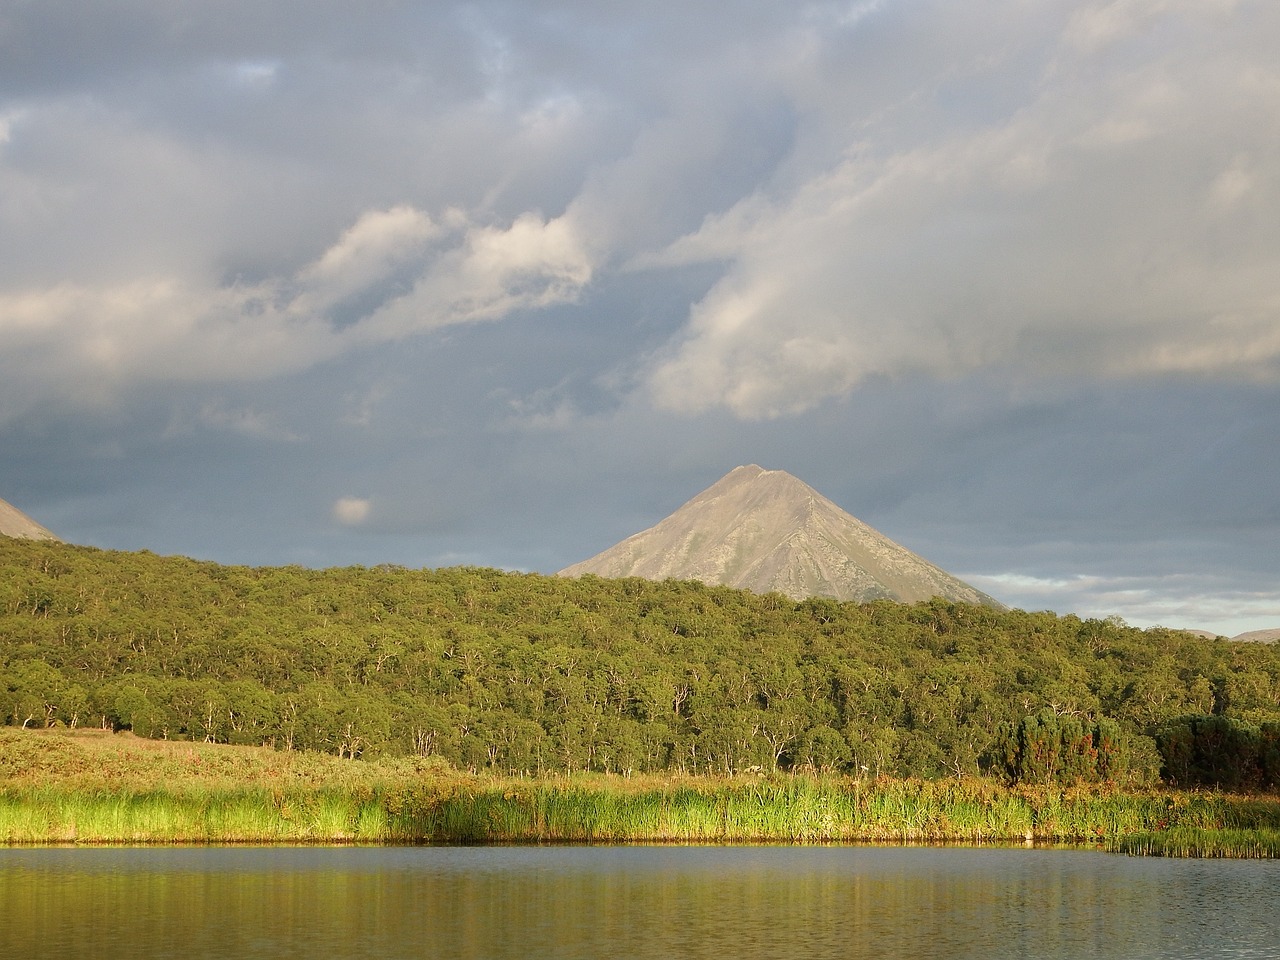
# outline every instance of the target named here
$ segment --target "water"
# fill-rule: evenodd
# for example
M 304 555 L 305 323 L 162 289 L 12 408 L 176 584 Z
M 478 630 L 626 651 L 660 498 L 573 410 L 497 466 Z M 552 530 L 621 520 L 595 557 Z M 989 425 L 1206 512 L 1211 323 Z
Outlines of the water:
M 51 960 L 290 958 L 313 960 L 409 958 L 709 958 L 732 960 L 803 958 L 1280 958 L 1280 863 L 1145 859 L 1082 851 L 1004 849 L 768 846 L 760 847 L 236 848 L 0 849 L 0 957 Z

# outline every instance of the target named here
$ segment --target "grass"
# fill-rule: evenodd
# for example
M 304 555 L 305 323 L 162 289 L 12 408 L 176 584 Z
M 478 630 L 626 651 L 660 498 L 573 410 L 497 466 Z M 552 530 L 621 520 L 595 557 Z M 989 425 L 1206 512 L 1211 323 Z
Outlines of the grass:
M 100 732 L 0 730 L 0 843 L 278 843 L 742 842 L 1006 842 L 1085 843 L 1120 852 L 1145 855 L 1280 857 L 1280 803 L 1274 798 L 1163 790 L 1136 791 L 1107 787 L 1008 787 L 982 779 L 919 780 L 823 778 L 788 776 L 725 779 L 588 775 L 535 780 L 476 777 L 427 760 L 356 761 L 258 748 L 152 741 Z
M 1254 859 L 1280 859 L 1280 830 L 1214 829 L 1179 827 L 1159 833 L 1140 833 L 1121 838 L 1113 845 L 1116 851 L 1132 855 L 1182 857 Z

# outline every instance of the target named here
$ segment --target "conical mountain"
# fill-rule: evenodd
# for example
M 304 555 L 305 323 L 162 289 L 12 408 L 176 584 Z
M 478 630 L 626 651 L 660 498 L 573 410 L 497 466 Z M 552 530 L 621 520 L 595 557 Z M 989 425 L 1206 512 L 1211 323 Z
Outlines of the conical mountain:
M 4 500 L 0 499 L 0 535 L 16 538 L 43 540 L 60 540 L 57 536 L 33 520 L 21 511 Z
M 738 467 L 655 526 L 634 535 L 594 557 L 560 571 L 565 577 L 592 574 L 610 578 L 691 579 L 763 593 L 775 591 L 797 599 L 816 595 L 856 601 L 885 598 L 909 603 L 937 596 L 954 601 L 1000 607 L 999 602 L 907 550 L 848 513 L 789 473 L 751 465 Z

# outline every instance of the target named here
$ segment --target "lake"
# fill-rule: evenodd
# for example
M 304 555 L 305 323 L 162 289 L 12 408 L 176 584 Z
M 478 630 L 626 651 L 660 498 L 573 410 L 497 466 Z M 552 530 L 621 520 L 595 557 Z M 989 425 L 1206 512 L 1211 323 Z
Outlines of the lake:
M 1092 851 L 997 848 L 735 846 L 731 847 L 601 846 L 594 847 L 0 848 L 0 957 L 39 960 L 148 960 L 152 958 L 293 958 L 315 960 L 406 958 L 703 958 L 723 960 L 806 958 L 1151 958 L 1280 957 L 1280 862 L 1136 859 Z

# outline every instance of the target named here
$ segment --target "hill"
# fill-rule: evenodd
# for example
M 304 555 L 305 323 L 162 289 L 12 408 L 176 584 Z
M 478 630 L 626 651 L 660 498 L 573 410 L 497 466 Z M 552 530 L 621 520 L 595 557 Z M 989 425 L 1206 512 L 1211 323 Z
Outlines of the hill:
M 545 773 L 580 771 L 726 773 L 757 768 L 847 770 L 922 775 L 977 772 L 1000 730 L 1034 717 L 1116 722 L 1140 769 L 1158 767 L 1152 737 L 1169 722 L 1191 715 L 1264 727 L 1280 719 L 1280 646 L 1195 637 L 1187 632 L 932 600 L 920 603 L 803 601 L 686 581 L 552 577 L 473 568 L 249 568 L 0 537 L 0 724 L 128 729 L 140 736 L 320 751 L 343 757 L 435 756 L 461 769 Z
M 816 595 L 851 601 L 882 599 L 913 602 L 939 597 L 956 602 L 1002 607 L 997 601 L 899 545 L 786 472 L 752 465 L 738 467 L 662 521 L 589 559 L 559 571 L 562 576 L 642 577 L 650 580 L 678 579 L 730 586 L 758 593 L 778 592 L 797 600 Z
M 6 501 L 0 498 L 0 534 L 7 537 L 40 540 L 59 540 L 57 536 Z
M 1250 631 L 1236 635 L 1233 639 L 1237 641 L 1265 643 L 1275 643 L 1280 640 L 1280 628 L 1265 629 Z

